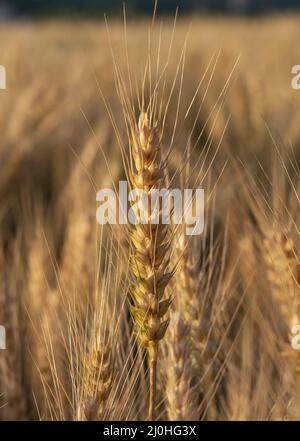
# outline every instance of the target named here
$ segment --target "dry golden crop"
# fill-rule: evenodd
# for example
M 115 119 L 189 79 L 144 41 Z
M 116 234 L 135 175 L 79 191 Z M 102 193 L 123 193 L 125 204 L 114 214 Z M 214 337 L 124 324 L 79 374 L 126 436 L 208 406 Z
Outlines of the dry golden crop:
M 290 344 L 296 325 L 300 325 L 300 233 L 299 229 L 300 167 L 300 92 L 291 88 L 291 67 L 299 62 L 296 44 L 300 18 L 272 16 L 261 18 L 219 18 L 199 17 L 128 20 L 125 27 L 123 21 L 56 21 L 8 23 L 0 26 L 0 62 L 7 70 L 7 90 L 0 90 L 0 322 L 6 331 L 6 350 L 0 350 L 0 420 L 143 420 L 147 418 L 162 420 L 275 420 L 300 419 L 300 352 Z M 205 192 L 205 228 L 201 236 L 184 236 L 184 229 L 177 225 L 137 225 L 128 231 L 125 225 L 98 225 L 96 193 L 100 188 L 117 188 L 121 179 L 149 193 L 164 183 L 170 188 L 203 188 Z

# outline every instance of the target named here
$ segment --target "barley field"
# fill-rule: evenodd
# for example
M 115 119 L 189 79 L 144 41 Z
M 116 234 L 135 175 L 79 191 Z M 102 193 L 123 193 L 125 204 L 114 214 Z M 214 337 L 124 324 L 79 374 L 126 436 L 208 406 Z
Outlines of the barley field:
M 300 92 L 291 88 L 291 68 L 300 62 L 297 43 L 300 17 L 287 15 L 244 18 L 177 17 L 133 20 L 47 21 L 0 23 L 0 64 L 6 68 L 7 88 L 0 91 L 0 324 L 6 331 L 6 349 L 0 349 L 0 420 L 251 420 L 300 420 L 300 348 L 298 336 L 300 321 Z M 96 219 L 98 189 L 115 189 L 123 179 L 149 194 L 156 188 L 205 189 L 205 228 L 201 235 L 186 236 L 183 224 L 100 225 Z

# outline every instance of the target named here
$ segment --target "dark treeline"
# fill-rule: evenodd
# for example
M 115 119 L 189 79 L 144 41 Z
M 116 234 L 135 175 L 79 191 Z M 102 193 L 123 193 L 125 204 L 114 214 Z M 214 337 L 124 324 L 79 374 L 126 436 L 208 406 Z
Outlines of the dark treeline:
M 164 13 L 173 12 L 178 5 L 182 13 L 197 10 L 201 11 L 226 12 L 234 12 L 257 13 L 271 10 L 300 8 L 300 0 L 159 0 L 158 13 Z M 86 13 L 101 13 L 105 11 L 117 14 L 122 11 L 123 0 L 8 0 L 0 0 L 0 11 L 5 9 L 17 14 L 41 14 L 71 12 Z M 133 14 L 139 13 L 140 14 L 151 13 L 153 9 L 154 0 L 125 0 L 127 11 Z

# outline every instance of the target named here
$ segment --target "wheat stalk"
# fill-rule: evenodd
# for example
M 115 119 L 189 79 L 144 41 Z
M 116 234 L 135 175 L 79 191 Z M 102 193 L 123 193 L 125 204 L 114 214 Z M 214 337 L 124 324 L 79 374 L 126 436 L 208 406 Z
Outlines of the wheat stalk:
M 132 254 L 130 264 L 134 281 L 131 288 L 133 303 L 131 310 L 135 323 L 137 336 L 141 345 L 147 348 L 150 367 L 150 385 L 149 420 L 155 420 L 156 382 L 156 376 L 159 342 L 164 336 L 170 320 L 164 318 L 169 310 L 171 299 L 163 299 L 165 289 L 172 276 L 172 272 L 167 271 L 170 244 L 168 238 L 168 226 L 160 223 L 152 225 L 148 216 L 148 224 L 136 224 L 130 234 L 132 246 Z M 147 113 L 142 112 L 139 118 L 137 130 L 132 130 L 132 154 L 134 165 L 131 175 L 132 187 L 146 191 L 150 204 L 151 190 L 158 188 L 163 175 L 161 165 L 159 146 L 159 138 L 157 128 L 149 120 Z

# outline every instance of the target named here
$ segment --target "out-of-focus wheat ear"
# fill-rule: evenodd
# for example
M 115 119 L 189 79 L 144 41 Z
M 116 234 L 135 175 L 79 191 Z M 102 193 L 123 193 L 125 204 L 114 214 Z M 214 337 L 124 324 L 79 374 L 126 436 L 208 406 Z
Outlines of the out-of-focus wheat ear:
M 193 370 L 193 383 L 197 384 L 198 388 L 198 408 L 206 411 L 207 418 L 214 419 L 216 415 L 216 411 L 213 400 L 209 400 L 214 377 L 213 366 L 211 365 L 217 346 L 211 331 L 211 325 L 210 311 L 208 307 L 209 298 L 208 297 L 209 293 L 204 288 L 204 284 L 200 277 L 204 274 L 199 269 L 199 250 L 197 244 L 191 238 L 187 238 L 182 230 L 178 236 L 175 246 L 177 255 L 177 259 L 179 259 L 179 268 L 176 275 L 175 285 L 176 295 L 176 307 L 189 327 L 189 335 L 191 352 L 190 353 L 192 372 Z M 199 409 L 199 418 L 201 417 Z
M 264 240 L 264 257 L 267 267 L 267 276 L 272 288 L 272 292 L 277 301 L 282 314 L 290 331 L 293 326 L 300 323 L 300 298 L 299 263 L 294 243 L 292 238 L 282 232 L 276 231 L 271 231 Z
M 64 291 L 68 290 L 72 295 L 76 291 L 78 296 L 82 296 L 84 292 L 90 291 L 93 285 L 94 280 L 93 278 L 96 259 L 94 229 L 94 218 L 92 213 L 80 212 L 79 207 L 77 212 L 76 210 L 70 212 L 63 252 L 60 273 Z
M 285 323 L 290 341 L 286 341 L 282 354 L 289 367 L 289 371 L 293 379 L 295 386 L 295 390 L 293 404 L 289 410 L 290 416 L 296 412 L 299 416 L 300 402 L 299 396 L 300 380 L 300 360 L 299 351 L 294 350 L 291 345 L 292 333 L 293 326 L 300 324 L 300 288 L 299 265 L 299 257 L 292 237 L 288 234 L 278 231 L 271 231 L 264 240 L 264 256 L 267 267 L 267 276 L 271 286 L 273 295 L 278 305 Z
M 49 252 L 41 228 L 37 227 L 34 235 L 30 238 L 27 250 L 28 267 L 27 272 L 26 301 L 25 299 L 27 313 L 29 348 L 30 352 L 27 357 L 27 367 L 30 384 L 39 416 L 42 419 L 49 419 L 47 394 L 53 389 L 53 373 L 51 369 L 51 361 L 49 357 L 49 348 L 53 347 L 53 356 L 58 356 L 57 331 L 57 311 L 59 299 L 58 293 L 50 288 L 49 283 L 49 265 L 50 261 Z
M 101 420 L 109 416 L 109 410 L 107 407 L 112 384 L 114 378 L 112 352 L 110 345 L 103 343 L 100 339 L 96 339 L 91 349 L 90 353 L 86 355 L 83 368 L 83 386 L 82 397 L 77 408 L 77 412 L 76 419 L 90 421 Z
M 149 211 L 141 214 L 146 217 L 147 223 L 137 223 L 130 232 L 130 236 L 132 247 L 132 253 L 130 262 L 132 277 L 131 295 L 133 303 L 131 310 L 135 325 L 136 331 L 140 344 L 147 348 L 150 367 L 150 383 L 149 420 L 155 420 L 156 416 L 155 408 L 156 404 L 156 374 L 159 343 L 163 338 L 168 327 L 169 321 L 166 317 L 171 303 L 171 298 L 164 299 L 165 289 L 173 275 L 168 270 L 170 243 L 168 235 L 169 225 L 163 225 L 160 219 L 158 224 L 152 224 Z M 156 124 L 149 120 L 148 114 L 143 111 L 140 115 L 137 128 L 132 128 L 131 150 L 134 165 L 131 174 L 132 187 L 146 192 L 148 199 L 148 207 L 151 207 L 151 191 L 159 188 L 163 175 L 160 153 L 160 142 L 158 129 Z
M 240 252 L 242 257 L 240 262 L 240 266 L 239 268 L 243 282 L 247 286 L 251 281 L 253 277 L 255 271 L 256 263 L 256 257 L 255 250 L 254 241 L 253 237 L 254 233 L 253 231 L 249 230 L 248 234 L 246 234 L 240 239 L 238 243 Z
M 190 330 L 188 325 L 178 311 L 172 315 L 172 319 L 168 333 L 168 354 L 166 358 L 167 365 L 166 368 L 166 391 L 167 403 L 166 403 L 168 419 L 172 421 L 193 421 L 198 419 L 197 402 L 194 388 L 192 387 L 193 373 L 190 357 L 191 346 L 190 345 Z
M 19 420 L 26 420 L 28 416 L 26 398 L 24 385 L 22 379 L 22 371 L 23 367 L 22 360 L 22 351 L 19 342 L 21 332 L 20 317 L 19 313 L 20 309 L 17 288 L 15 281 L 16 277 L 14 271 L 20 268 L 20 263 L 14 252 L 12 256 L 14 263 L 8 271 L 9 260 L 9 256 L 5 255 L 2 243 L 0 243 L 0 266 L 1 270 L 0 287 L 0 325 L 5 326 L 6 336 L 6 350 L 1 350 L 0 363 L 0 391 L 3 395 L 1 400 L 4 404 L 0 409 L 0 420 L 8 421 Z

